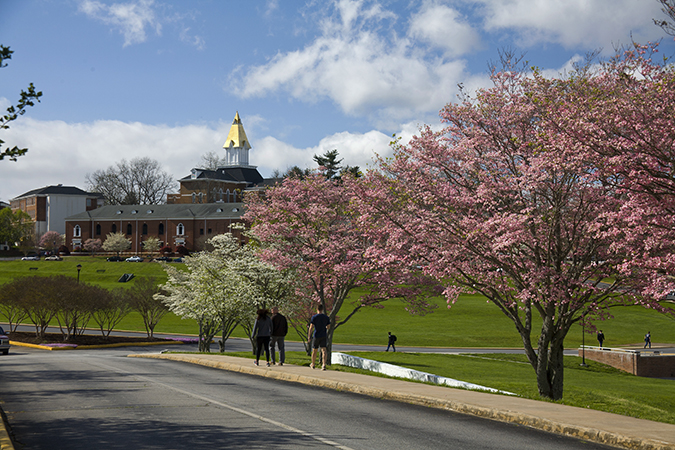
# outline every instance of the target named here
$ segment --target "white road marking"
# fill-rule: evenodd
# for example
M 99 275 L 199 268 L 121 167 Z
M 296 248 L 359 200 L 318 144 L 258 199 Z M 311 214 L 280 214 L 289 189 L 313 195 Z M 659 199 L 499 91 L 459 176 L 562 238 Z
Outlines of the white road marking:
M 121 373 L 131 375 L 139 379 L 145 380 L 149 382 L 194 398 L 199 399 L 236 412 L 262 421 L 301 435 L 318 441 L 324 444 L 343 450 L 354 450 L 354 449 L 324 438 L 318 435 L 305 431 L 296 428 L 282 423 L 228 404 L 175 387 L 119 368 L 100 363 L 90 363 L 106 370 L 112 370 Z

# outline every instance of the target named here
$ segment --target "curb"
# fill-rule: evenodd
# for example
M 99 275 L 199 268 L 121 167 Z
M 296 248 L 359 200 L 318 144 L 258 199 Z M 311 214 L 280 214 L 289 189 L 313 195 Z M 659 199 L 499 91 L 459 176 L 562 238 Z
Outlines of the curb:
M 627 436 L 616 433 L 570 424 L 556 422 L 548 419 L 512 411 L 481 407 L 451 400 L 445 400 L 414 394 L 408 394 L 354 384 L 271 370 L 257 366 L 249 367 L 240 364 L 209 360 L 182 354 L 178 355 L 166 354 L 134 354 L 127 357 L 133 357 L 155 359 L 165 359 L 196 364 L 219 369 L 308 385 L 353 393 L 389 400 L 446 410 L 466 414 L 498 421 L 517 424 L 544 431 L 578 438 L 624 449 L 639 450 L 675 450 L 675 443 L 671 443 L 649 439 L 644 439 Z
M 52 351 L 63 350 L 83 350 L 90 349 L 113 348 L 133 346 L 143 346 L 184 344 L 180 341 L 152 342 L 126 343 L 120 343 L 101 345 L 89 345 L 58 347 L 53 347 L 46 345 L 34 344 L 12 341 L 10 341 L 10 345 L 14 346 L 34 348 Z
M 0 406 L 0 450 L 15 450 L 7 428 L 6 417 L 4 412 Z

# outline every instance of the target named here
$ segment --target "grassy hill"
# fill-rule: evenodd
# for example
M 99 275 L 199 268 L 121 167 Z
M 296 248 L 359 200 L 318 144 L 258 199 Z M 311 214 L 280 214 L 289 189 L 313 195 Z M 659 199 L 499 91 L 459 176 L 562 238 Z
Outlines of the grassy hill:
M 522 342 L 512 322 L 482 296 L 464 294 L 450 310 L 442 298 L 435 299 L 437 307 L 432 313 L 421 316 L 410 315 L 405 309 L 405 304 L 397 299 L 386 302 L 383 309 L 368 308 L 361 310 L 335 331 L 335 341 L 342 343 L 386 345 L 389 330 L 398 337 L 397 346 L 474 347 L 522 347 Z M 0 261 L 0 285 L 20 276 L 40 275 L 44 276 L 58 274 L 77 277 L 77 264 L 81 265 L 80 280 L 109 289 L 120 288 L 133 289 L 135 279 L 127 283 L 118 283 L 118 278 L 125 273 L 133 273 L 136 278 L 151 277 L 159 283 L 166 281 L 166 275 L 160 264 L 149 262 L 136 263 L 118 262 L 106 262 L 104 257 L 67 257 L 62 261 Z M 651 330 L 653 343 L 675 343 L 675 320 L 638 306 L 614 308 L 612 312 L 614 317 L 598 324 L 606 336 L 605 345 L 609 347 L 640 344 L 645 333 Z M 157 327 L 156 332 L 197 334 L 198 328 L 194 320 L 183 320 L 169 313 Z M 574 326 L 564 343 L 567 348 L 575 348 L 582 344 L 582 327 Z M 118 329 L 144 330 L 140 317 L 132 313 L 119 325 Z M 595 335 L 586 333 L 586 345 L 596 345 Z M 343 309 L 341 316 L 346 317 L 351 310 L 349 302 Z M 296 341 L 299 337 L 291 330 L 287 339 Z M 233 336 L 244 337 L 242 330 L 238 329 Z M 536 330 L 532 339 L 536 341 L 538 334 Z

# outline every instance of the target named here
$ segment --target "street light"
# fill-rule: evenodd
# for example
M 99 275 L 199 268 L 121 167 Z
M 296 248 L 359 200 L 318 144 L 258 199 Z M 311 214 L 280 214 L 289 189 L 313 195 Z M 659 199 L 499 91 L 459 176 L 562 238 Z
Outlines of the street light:
M 585 314 L 582 314 L 582 362 L 579 366 L 586 367 L 588 366 L 585 362 Z
M 79 264 L 76 266 L 77 270 L 77 283 L 79 284 L 80 273 L 82 266 L 83 265 Z

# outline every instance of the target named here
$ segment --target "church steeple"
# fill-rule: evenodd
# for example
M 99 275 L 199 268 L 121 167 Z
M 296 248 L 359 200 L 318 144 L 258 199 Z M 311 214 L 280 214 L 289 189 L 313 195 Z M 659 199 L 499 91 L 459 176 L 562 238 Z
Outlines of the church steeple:
M 226 149 L 226 166 L 253 167 L 249 165 L 248 151 L 252 148 L 246 135 L 238 113 L 237 111 L 225 143 L 222 147 Z

